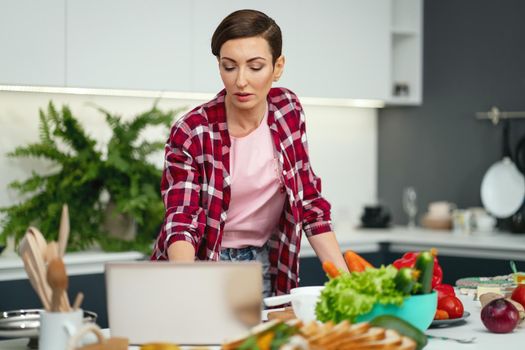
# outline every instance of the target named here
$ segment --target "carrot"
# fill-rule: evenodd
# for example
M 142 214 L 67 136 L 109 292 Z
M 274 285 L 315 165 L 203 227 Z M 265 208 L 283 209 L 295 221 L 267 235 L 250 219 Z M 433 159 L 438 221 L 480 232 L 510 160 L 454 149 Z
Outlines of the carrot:
M 336 267 L 331 261 L 325 261 L 322 263 L 322 267 L 324 271 L 325 271 L 329 278 L 334 278 L 339 276 L 340 274 L 339 270 Z
M 348 268 L 351 272 L 359 272 L 363 271 L 367 268 L 373 268 L 373 265 L 371 264 L 365 259 L 358 254 L 351 250 L 347 250 L 344 254 L 344 258 Z

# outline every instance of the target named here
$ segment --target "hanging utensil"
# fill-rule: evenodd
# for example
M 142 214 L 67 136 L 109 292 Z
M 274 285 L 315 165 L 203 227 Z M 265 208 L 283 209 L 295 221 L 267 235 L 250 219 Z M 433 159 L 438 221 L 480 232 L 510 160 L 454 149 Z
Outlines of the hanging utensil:
M 484 206 L 492 215 L 498 218 L 507 218 L 514 214 L 521 206 L 525 197 L 525 179 L 512 161 L 509 143 L 509 120 L 502 120 L 503 128 L 503 159 L 497 162 L 490 167 L 483 178 L 481 186 L 481 199 Z

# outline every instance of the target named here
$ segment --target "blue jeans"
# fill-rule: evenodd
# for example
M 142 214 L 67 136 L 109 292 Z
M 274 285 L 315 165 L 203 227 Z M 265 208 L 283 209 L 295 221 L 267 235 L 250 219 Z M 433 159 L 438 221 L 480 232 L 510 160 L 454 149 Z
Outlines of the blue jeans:
M 220 253 L 220 261 L 257 261 L 261 262 L 262 266 L 263 290 L 263 298 L 268 297 L 272 295 L 271 284 L 271 280 L 269 270 L 270 266 L 269 257 L 269 249 L 267 245 L 262 246 L 264 247 L 248 247 L 236 249 L 237 248 L 223 248 Z

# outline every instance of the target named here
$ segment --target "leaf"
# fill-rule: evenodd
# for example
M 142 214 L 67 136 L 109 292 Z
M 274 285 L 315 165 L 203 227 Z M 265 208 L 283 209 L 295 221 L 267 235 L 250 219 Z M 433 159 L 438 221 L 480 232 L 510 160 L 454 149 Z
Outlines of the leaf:
M 106 151 L 107 159 L 102 159 L 102 152 L 97 150 L 97 142 L 85 130 L 68 106 L 64 105 L 58 110 L 50 100 L 46 108 L 39 110 L 39 141 L 17 148 L 7 154 L 11 157 L 33 157 L 46 159 L 52 163 L 53 173 L 44 174 L 35 172 L 27 180 L 13 181 L 9 186 L 25 198 L 19 203 L 0 209 L 4 215 L 0 218 L 0 241 L 13 234 L 18 242 L 29 225 L 37 225 L 47 239 L 56 239 L 62 204 L 68 203 L 70 211 L 70 222 L 71 230 L 68 250 L 82 250 L 97 242 L 105 249 L 151 251 L 152 240 L 158 232 L 163 219 L 164 209 L 159 187 L 162 171 L 145 160 L 147 155 L 162 148 L 172 122 L 177 111 L 162 112 L 156 106 L 125 123 L 120 116 L 99 108 L 112 132 Z M 104 190 L 109 192 L 111 199 L 115 202 L 118 212 L 131 216 L 138 225 L 138 234 L 134 242 L 122 242 L 109 237 L 103 226 L 105 205 L 99 201 Z M 143 129 L 157 125 L 166 125 L 166 133 L 159 136 L 159 140 L 136 141 Z

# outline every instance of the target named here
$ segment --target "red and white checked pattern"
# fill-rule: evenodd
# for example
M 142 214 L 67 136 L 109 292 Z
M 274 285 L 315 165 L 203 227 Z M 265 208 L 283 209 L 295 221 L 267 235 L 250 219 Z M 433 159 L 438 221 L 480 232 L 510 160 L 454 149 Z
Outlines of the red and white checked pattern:
M 219 260 L 223 230 L 230 199 L 229 155 L 230 141 L 227 126 L 224 102 L 226 93 L 224 89 L 212 100 L 192 110 L 175 123 L 165 148 L 165 165 L 161 185 L 161 189 L 166 211 L 164 223 L 156 241 L 151 260 L 168 260 L 167 249 L 174 241 L 183 240 L 194 244 L 197 260 Z M 279 233 L 269 240 L 272 287 L 276 295 L 287 293 L 298 284 L 298 257 L 302 229 L 308 236 L 332 231 L 330 219 L 330 205 L 321 195 L 321 182 L 311 168 L 308 156 L 304 112 L 296 94 L 286 89 L 273 87 L 268 94 L 268 123 L 277 152 L 288 200 L 279 223 Z

